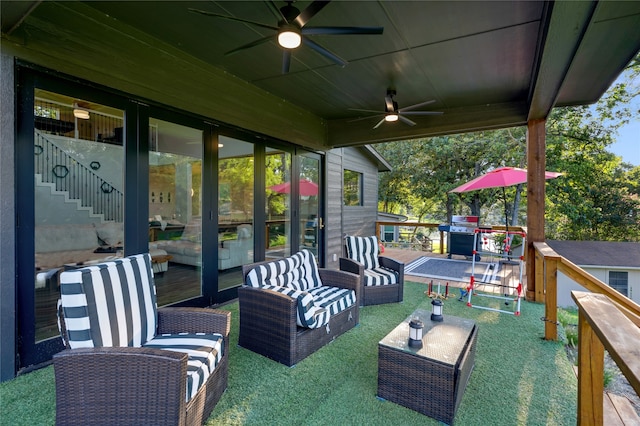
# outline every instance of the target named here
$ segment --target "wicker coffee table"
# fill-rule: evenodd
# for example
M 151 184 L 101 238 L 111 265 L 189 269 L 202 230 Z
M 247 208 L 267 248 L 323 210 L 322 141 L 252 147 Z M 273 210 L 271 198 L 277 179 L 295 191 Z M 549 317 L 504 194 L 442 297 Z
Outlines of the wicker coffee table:
M 418 309 L 379 342 L 378 371 L 378 397 L 397 403 L 448 424 L 452 424 L 474 365 L 478 327 L 473 320 L 444 315 L 444 322 L 434 322 L 430 320 L 431 313 Z M 418 318 L 424 323 L 422 348 L 413 348 L 408 345 L 409 327 L 408 323 L 413 318 Z

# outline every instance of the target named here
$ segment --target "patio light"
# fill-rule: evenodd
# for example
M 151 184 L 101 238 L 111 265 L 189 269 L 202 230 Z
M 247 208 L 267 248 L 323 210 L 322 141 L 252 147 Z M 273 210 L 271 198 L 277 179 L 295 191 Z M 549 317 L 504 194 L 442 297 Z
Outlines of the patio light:
M 443 321 L 443 314 L 442 316 L 443 309 L 443 305 L 442 301 L 436 298 L 431 302 L 432 306 L 432 310 L 431 319 L 432 321 L 441 322 Z
M 385 115 L 385 121 L 390 122 L 394 122 L 398 120 L 399 118 L 398 114 L 396 113 L 387 113 L 389 114 Z
M 283 25 L 278 35 L 278 42 L 283 48 L 290 49 L 294 49 L 300 46 L 301 42 L 301 38 L 300 29 L 293 25 Z
M 422 342 L 423 332 L 423 322 L 416 318 L 410 321 L 409 326 L 409 346 L 416 348 L 421 348 L 423 344 Z
M 85 109 L 81 108 L 79 108 L 77 104 L 74 104 L 74 106 L 73 113 L 76 118 L 81 119 L 89 119 L 90 117 L 89 111 Z

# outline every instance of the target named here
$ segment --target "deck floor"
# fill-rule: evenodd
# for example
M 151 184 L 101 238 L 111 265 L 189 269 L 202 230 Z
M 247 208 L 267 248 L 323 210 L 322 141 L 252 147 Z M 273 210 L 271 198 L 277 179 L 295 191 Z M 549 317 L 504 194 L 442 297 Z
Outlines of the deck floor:
M 443 254 L 413 250 L 393 248 L 385 248 L 385 251 L 381 255 L 403 262 L 406 265 L 423 256 L 444 259 L 449 258 L 447 253 Z M 414 282 L 429 283 L 432 279 L 425 277 L 416 276 L 405 273 L 405 280 Z M 449 284 L 454 287 L 461 288 L 467 287 L 470 283 L 467 281 L 453 281 Z M 465 260 L 464 256 L 453 255 L 451 259 Z M 522 280 L 526 283 L 526 276 L 523 274 Z M 499 288 L 495 290 L 499 292 Z

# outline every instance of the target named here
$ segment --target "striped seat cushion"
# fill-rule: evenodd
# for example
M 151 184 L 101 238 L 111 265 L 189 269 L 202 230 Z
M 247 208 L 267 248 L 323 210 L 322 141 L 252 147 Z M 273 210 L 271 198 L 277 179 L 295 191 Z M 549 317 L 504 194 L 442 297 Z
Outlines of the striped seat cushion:
M 305 249 L 289 257 L 265 263 L 257 266 L 247 274 L 246 280 L 246 284 L 252 287 L 258 288 L 266 286 L 277 286 L 288 287 L 300 291 L 305 291 L 322 285 L 314 256 L 310 251 Z
M 139 347 L 155 336 L 157 323 L 157 309 L 156 294 L 150 259 L 150 255 L 146 253 L 127 257 L 71 271 L 65 271 L 60 274 L 61 303 L 69 344 L 72 349 L 86 347 Z
M 262 289 L 273 291 L 286 295 L 296 300 L 297 308 L 296 322 L 298 326 L 309 328 L 319 328 L 325 325 L 329 322 L 330 314 L 329 310 L 315 303 L 314 298 L 309 292 L 297 290 L 289 287 L 279 286 L 263 286 Z
M 208 379 L 220 362 L 225 351 L 224 344 L 224 337 L 220 334 L 209 334 L 199 333 L 193 334 L 181 333 L 179 334 L 167 334 L 159 335 L 145 343 L 143 347 L 149 347 L 184 353 L 188 354 L 187 373 L 187 379 L 186 402 L 195 396 L 200 388 Z
M 335 287 L 323 286 L 321 287 L 310 290 L 309 293 L 313 296 L 314 304 L 327 310 L 331 315 L 335 315 L 347 309 L 355 304 L 356 298 L 355 292 L 352 290 Z
M 345 239 L 345 243 L 347 251 L 347 256 L 351 259 L 364 265 L 364 269 L 374 269 L 380 267 L 378 259 L 379 253 L 379 246 L 376 236 L 366 237 L 347 236 Z
M 377 286 L 394 284 L 398 284 L 398 276 L 396 272 L 382 267 L 378 268 L 372 269 L 364 269 L 364 286 Z

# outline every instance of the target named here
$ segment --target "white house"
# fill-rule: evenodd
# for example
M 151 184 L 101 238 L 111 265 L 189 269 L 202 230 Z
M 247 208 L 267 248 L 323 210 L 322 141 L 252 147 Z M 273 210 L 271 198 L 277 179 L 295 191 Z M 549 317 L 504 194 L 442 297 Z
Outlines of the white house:
M 559 254 L 582 268 L 587 272 L 631 299 L 640 304 L 640 243 L 632 242 L 586 241 L 567 241 L 547 240 L 548 245 Z M 586 289 L 559 271 L 557 279 L 558 289 L 557 306 L 562 307 L 576 306 L 570 294 L 574 290 L 584 291 Z

